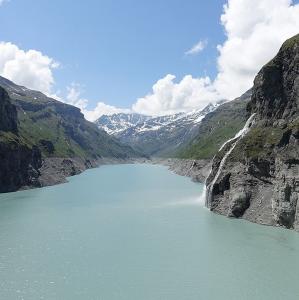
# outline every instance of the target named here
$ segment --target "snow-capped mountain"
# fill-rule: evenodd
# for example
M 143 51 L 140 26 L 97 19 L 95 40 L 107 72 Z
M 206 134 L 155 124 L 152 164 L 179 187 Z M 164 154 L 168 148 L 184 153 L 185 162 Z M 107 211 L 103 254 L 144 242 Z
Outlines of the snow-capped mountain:
M 150 119 L 151 117 L 135 113 L 116 113 L 118 114 L 108 115 L 102 115 L 99 119 L 95 121 L 95 124 L 101 129 L 105 130 L 108 134 L 113 135 L 114 135 L 118 134 L 127 129 L 133 127 L 138 124 L 146 121 Z
M 109 116 L 105 115 L 101 117 L 95 122 L 100 129 L 104 129 L 107 133 L 115 136 L 123 142 L 132 146 L 148 155 L 159 156 L 168 155 L 177 151 L 184 145 L 190 141 L 197 134 L 197 129 L 201 121 L 206 115 L 214 110 L 219 104 L 210 104 L 202 110 L 196 110 L 186 113 L 179 113 L 171 115 L 153 117 L 136 114 L 128 114 L 122 113 Z

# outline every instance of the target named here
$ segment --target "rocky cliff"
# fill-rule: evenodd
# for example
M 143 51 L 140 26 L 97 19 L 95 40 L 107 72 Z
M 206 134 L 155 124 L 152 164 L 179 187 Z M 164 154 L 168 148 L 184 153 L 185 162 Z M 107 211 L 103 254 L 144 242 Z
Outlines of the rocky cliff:
M 207 186 L 207 206 L 214 212 L 233 217 L 240 217 L 255 222 L 270 225 L 282 226 L 299 230 L 299 209 L 298 205 L 299 183 L 299 115 L 298 111 L 299 103 L 299 34 L 284 43 L 276 57 L 261 69 L 255 79 L 252 97 L 247 107 L 248 117 L 252 116 L 245 129 L 235 138 L 227 142 L 215 156 L 211 173 L 206 182 Z
M 29 147 L 20 136 L 18 132 L 17 111 L 16 107 L 12 104 L 6 91 L 0 87 L 0 112 L 1 116 L 0 123 L 0 192 L 6 192 L 13 191 L 21 187 L 30 186 L 39 186 L 38 178 L 39 176 L 39 169 L 41 166 L 41 153 L 36 146 Z

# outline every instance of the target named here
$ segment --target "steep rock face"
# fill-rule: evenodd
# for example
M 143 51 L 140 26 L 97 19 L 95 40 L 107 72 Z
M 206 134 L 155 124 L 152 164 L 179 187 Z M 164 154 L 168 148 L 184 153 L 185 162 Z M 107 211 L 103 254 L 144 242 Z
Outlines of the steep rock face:
M 255 78 L 253 96 L 248 108 L 250 113 L 256 113 L 259 120 L 267 121 L 267 124 L 270 125 L 280 120 L 286 121 L 294 118 L 298 116 L 299 98 L 299 34 L 291 39 L 285 42 L 276 57 L 265 66 L 262 69 Z
M 0 87 L 0 116 L 1 114 L 0 123 L 0 130 L 5 132 L 10 131 L 13 133 L 17 133 L 17 111 L 15 106 L 11 104 L 9 97 L 7 93 L 4 89 Z
M 9 192 L 17 190 L 22 187 L 39 187 L 40 185 L 38 178 L 39 178 L 39 169 L 41 166 L 42 161 L 41 158 L 41 154 L 38 148 L 34 147 L 30 148 L 28 147 L 18 140 L 7 142 L 0 141 L 0 192 Z
M 17 117 L 17 112 L 16 107 L 12 104 L 6 91 L 0 87 L 0 112 L 1 116 L 0 123 L 0 192 L 7 192 L 16 190 L 21 187 L 28 186 L 39 186 L 38 178 L 39 176 L 39 169 L 41 165 L 41 154 L 39 150 L 36 146 L 30 147 L 18 136 Z
M 298 205 L 299 183 L 299 116 L 298 112 L 299 98 L 299 35 L 284 43 L 276 57 L 261 70 L 255 79 L 252 98 L 247 107 L 248 117 L 254 114 L 254 120 L 249 132 L 245 135 L 229 142 L 218 153 L 214 159 L 212 171 L 207 180 L 208 192 L 207 198 L 210 209 L 218 213 L 234 217 L 241 217 L 254 222 L 270 225 L 278 225 L 299 230 L 299 209 Z

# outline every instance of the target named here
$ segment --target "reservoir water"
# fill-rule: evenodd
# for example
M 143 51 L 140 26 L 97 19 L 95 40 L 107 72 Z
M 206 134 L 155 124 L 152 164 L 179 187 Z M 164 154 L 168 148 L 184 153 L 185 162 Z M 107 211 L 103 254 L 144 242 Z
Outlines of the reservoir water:
M 164 167 L 147 165 L 113 165 L 90 170 L 69 179 L 69 183 L 45 188 L 0 195 L 0 300 L 35 300 L 39 299 L 56 300 L 188 300 L 231 299 L 280 300 L 299 299 L 299 234 L 291 231 L 253 224 L 245 221 L 229 219 L 209 212 L 200 202 L 201 184 L 193 183 L 190 179 L 173 174 Z

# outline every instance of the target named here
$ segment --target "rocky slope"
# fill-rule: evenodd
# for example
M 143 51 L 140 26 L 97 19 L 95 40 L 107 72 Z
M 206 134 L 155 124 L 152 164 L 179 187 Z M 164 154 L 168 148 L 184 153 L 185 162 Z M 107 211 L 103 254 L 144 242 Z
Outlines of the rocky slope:
M 247 107 L 248 115 L 251 119 L 246 130 L 236 138 L 231 140 L 218 152 L 213 161 L 212 171 L 207 180 L 207 205 L 214 212 L 234 217 L 240 217 L 255 222 L 270 225 L 282 226 L 299 230 L 299 209 L 298 205 L 299 185 L 299 115 L 298 111 L 299 101 L 299 34 L 284 43 L 276 57 L 263 67 L 255 79 L 252 97 Z
M 212 161 L 208 159 L 196 160 L 172 158 L 154 158 L 145 162 L 152 164 L 157 164 L 167 166 L 169 170 L 181 176 L 189 177 L 195 182 L 199 182 L 204 183 L 209 174 L 211 169 Z
M 124 114 L 118 114 L 110 116 L 102 116 L 96 123 L 100 128 L 106 130 L 115 136 L 122 142 L 128 144 L 149 156 L 158 157 L 167 157 L 172 156 L 184 146 L 197 134 L 198 128 L 204 116 L 213 111 L 221 103 L 214 105 L 211 104 L 202 110 L 198 110 L 187 113 L 178 113 L 173 115 L 169 115 L 156 117 L 148 117 L 141 115 L 133 114 L 127 114 L 127 118 L 124 118 Z M 135 123 L 131 121 L 135 119 Z M 121 128 L 125 128 L 122 130 L 118 130 Z
M 55 172 L 52 168 L 52 172 L 63 173 L 67 176 L 76 174 L 89 167 L 96 165 L 98 160 L 106 158 L 128 159 L 134 157 L 140 157 L 139 153 L 133 150 L 130 146 L 124 145 L 115 138 L 111 137 L 105 132 L 98 129 L 96 125 L 85 120 L 79 109 L 50 98 L 39 92 L 19 86 L 0 76 L 0 112 L 1 116 L 0 123 L 0 192 L 16 190 L 25 186 L 36 186 L 48 184 L 46 180 L 42 182 L 38 181 L 42 164 L 46 163 L 49 158 L 60 158 L 65 163 L 58 164 Z M 54 182 L 49 180 L 48 185 Z

